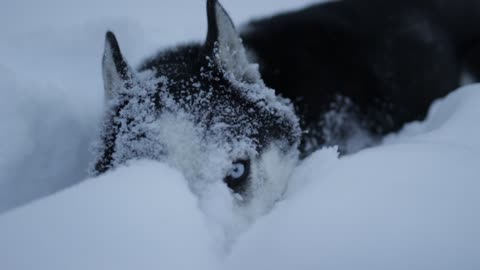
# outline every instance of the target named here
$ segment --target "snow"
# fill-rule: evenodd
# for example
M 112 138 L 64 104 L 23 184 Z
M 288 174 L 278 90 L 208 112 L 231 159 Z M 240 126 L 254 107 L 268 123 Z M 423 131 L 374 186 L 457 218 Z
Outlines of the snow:
M 0 213 L 10 208 L 26 202 L 38 197 L 47 195 L 86 178 L 85 167 L 91 158 L 87 147 L 93 134 L 90 130 L 94 130 L 96 125 L 94 119 L 89 111 L 82 112 L 71 109 L 78 106 L 60 89 L 45 82 L 36 83 L 29 81 L 28 77 L 20 79 L 19 74 L 0 66 L 0 122 L 2 126 L 0 137 Z
M 468 106 L 471 100 L 480 98 L 479 85 L 456 93 L 436 108 L 439 115 L 446 111 L 453 111 L 452 117 L 459 121 L 442 123 L 441 128 L 416 137 L 406 136 L 397 142 L 364 151 L 338 160 L 318 170 L 318 165 L 324 163 L 326 158 L 322 150 L 316 153 L 300 167 L 294 179 L 302 181 L 304 186 L 287 200 L 278 205 L 270 215 L 262 219 L 241 238 L 229 258 L 227 269 L 433 269 L 477 269 L 480 264 L 479 256 L 480 224 L 478 193 L 480 189 L 480 171 L 478 154 L 480 149 L 476 143 L 449 141 L 443 130 L 451 130 L 463 123 L 462 131 L 478 138 L 479 127 L 471 128 L 467 115 L 463 115 L 461 111 L 478 111 L 478 105 Z M 454 99 L 462 99 L 457 108 L 451 106 Z M 433 114 L 425 125 L 434 121 L 438 114 Z
M 42 200 L 31 206 L 20 209 L 4 216 L 0 225 L 1 236 L 0 255 L 2 269 L 157 269 L 213 269 L 215 261 L 214 253 L 208 251 L 213 248 L 205 218 L 198 209 L 195 197 L 189 191 L 180 173 L 165 165 L 152 162 L 137 162 L 136 164 L 84 182 L 78 186 Z M 162 179 L 158 179 L 157 175 L 162 175 Z
M 480 269 L 480 141 L 480 85 L 472 85 L 458 90 L 433 105 L 426 121 L 408 124 L 400 133 L 388 136 L 381 145 L 339 159 L 334 148 L 318 150 L 295 169 L 285 198 L 268 214 L 255 220 L 254 224 L 246 224 L 232 212 L 226 187 L 218 185 L 202 198 L 195 196 L 181 172 L 164 164 L 151 161 L 134 161 L 102 176 L 86 179 L 88 165 L 92 158 L 88 149 L 100 122 L 104 102 L 101 67 L 105 30 L 115 30 L 125 56 L 133 66 L 160 48 L 192 39 L 203 39 L 207 33 L 204 1 L 165 0 L 161 1 L 140 0 L 133 5 L 125 1 L 99 1 L 19 0 L 4 2 L 0 14 L 0 121 L 2 128 L 0 135 L 0 269 L 346 269 Z M 298 7 L 314 2 L 308 0 L 244 1 L 224 0 L 223 4 L 237 23 L 262 15 Z M 188 138 L 177 138 L 179 143 Z

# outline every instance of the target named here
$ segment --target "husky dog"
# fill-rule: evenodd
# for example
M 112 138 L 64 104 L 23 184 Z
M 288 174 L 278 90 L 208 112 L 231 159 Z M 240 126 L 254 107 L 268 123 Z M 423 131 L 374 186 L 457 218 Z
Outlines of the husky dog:
M 475 24 L 480 5 L 473 0 L 455 4 L 439 0 L 366 1 L 346 0 L 320 4 L 302 10 L 252 22 L 239 35 L 225 9 L 215 0 L 207 0 L 208 31 L 206 41 L 166 50 L 148 59 L 135 70 L 125 61 L 113 32 L 107 32 L 103 64 L 103 73 L 107 110 L 97 150 L 98 154 L 93 171 L 98 175 L 133 158 L 148 158 L 169 162 L 183 171 L 195 191 L 203 193 L 206 183 L 225 183 L 240 206 L 261 204 L 260 209 L 268 209 L 284 192 L 290 172 L 300 156 L 305 156 L 322 146 L 339 145 L 341 152 L 347 153 L 372 144 L 383 135 L 397 130 L 407 122 L 423 119 L 432 101 L 447 94 L 459 85 L 461 73 L 466 66 L 477 72 L 474 62 L 464 62 L 468 54 L 475 55 L 480 24 Z M 359 147 L 348 143 L 355 137 L 362 139 Z
M 208 32 L 205 44 L 193 44 L 164 51 L 144 62 L 137 71 L 131 68 L 123 56 L 113 33 L 107 32 L 102 66 L 107 109 L 100 140 L 96 146 L 98 155 L 93 170 L 94 174 L 102 173 L 131 159 L 144 158 L 166 161 L 181 169 L 195 191 L 202 194 L 207 183 L 225 183 L 234 195 L 234 200 L 243 205 L 261 205 L 254 209 L 266 209 L 276 201 L 285 189 L 287 179 L 297 160 L 301 131 L 291 102 L 279 96 L 262 81 L 257 65 L 251 63 L 231 20 L 217 1 L 208 1 Z

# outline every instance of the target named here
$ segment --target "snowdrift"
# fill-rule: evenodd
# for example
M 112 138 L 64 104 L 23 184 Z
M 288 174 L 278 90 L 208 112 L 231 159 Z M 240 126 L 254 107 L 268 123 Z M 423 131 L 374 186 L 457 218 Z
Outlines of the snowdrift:
M 388 144 L 367 150 L 325 165 L 321 158 L 322 150 L 316 153 L 299 167 L 295 179 L 307 183 L 294 196 L 278 205 L 276 210 L 253 226 L 249 232 L 242 236 L 229 258 L 227 269 L 477 269 L 480 265 L 478 242 L 480 238 L 480 186 L 479 145 L 477 139 L 480 135 L 478 125 L 472 125 L 479 110 L 480 86 L 473 86 L 458 91 L 433 107 L 429 119 L 425 122 L 410 125 L 394 139 L 389 137 Z
M 212 248 L 208 230 L 202 213 L 198 210 L 194 196 L 188 191 L 186 183 L 178 172 L 161 164 L 150 162 L 141 162 L 130 168 L 124 168 L 95 179 L 87 180 L 80 185 L 1 217 L 0 269 L 156 269 L 214 269 L 213 253 L 209 252 Z

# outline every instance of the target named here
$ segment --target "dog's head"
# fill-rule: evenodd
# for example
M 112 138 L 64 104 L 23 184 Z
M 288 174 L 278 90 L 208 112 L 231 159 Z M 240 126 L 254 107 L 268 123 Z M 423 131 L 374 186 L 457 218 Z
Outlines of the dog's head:
M 131 68 L 123 57 L 116 39 L 112 32 L 107 33 L 103 64 L 103 73 L 107 110 L 101 136 L 97 146 L 98 154 L 93 170 L 95 174 L 104 172 L 130 159 L 147 158 L 169 162 L 181 170 L 189 181 L 194 191 L 204 195 L 209 184 L 226 184 L 238 205 L 262 204 L 267 207 L 280 197 L 286 186 L 286 181 L 296 161 L 300 132 L 298 120 L 289 101 L 278 96 L 263 83 L 256 64 L 251 64 L 241 40 L 229 16 L 217 1 L 209 0 L 207 4 L 208 22 L 208 32 L 205 44 L 179 47 L 161 53 L 142 64 L 138 72 Z

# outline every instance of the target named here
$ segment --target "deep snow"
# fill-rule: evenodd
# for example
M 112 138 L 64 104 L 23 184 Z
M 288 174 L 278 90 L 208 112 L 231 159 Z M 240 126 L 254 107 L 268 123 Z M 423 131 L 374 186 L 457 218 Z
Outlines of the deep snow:
M 103 98 L 100 64 L 105 29 L 114 29 L 125 54 L 133 65 L 162 47 L 193 39 L 203 39 L 206 32 L 204 3 L 180 0 L 156 1 L 100 1 L 20 0 L 3 3 L 0 12 L 0 124 L 0 213 L 0 259 L 0 269 L 322 269 L 480 269 L 480 141 L 480 85 L 473 85 L 457 91 L 433 105 L 426 121 L 407 125 L 400 133 L 387 137 L 382 145 L 338 160 L 335 149 L 324 149 L 316 152 L 296 168 L 285 200 L 279 203 L 271 213 L 247 227 L 223 205 L 226 188 L 221 189 L 208 201 L 198 201 L 188 188 L 180 172 L 164 164 L 148 161 L 136 161 L 105 175 L 84 181 L 90 157 L 88 149 L 102 112 Z M 246 1 L 221 1 L 237 23 L 259 15 L 297 7 L 313 2 L 308 0 Z

